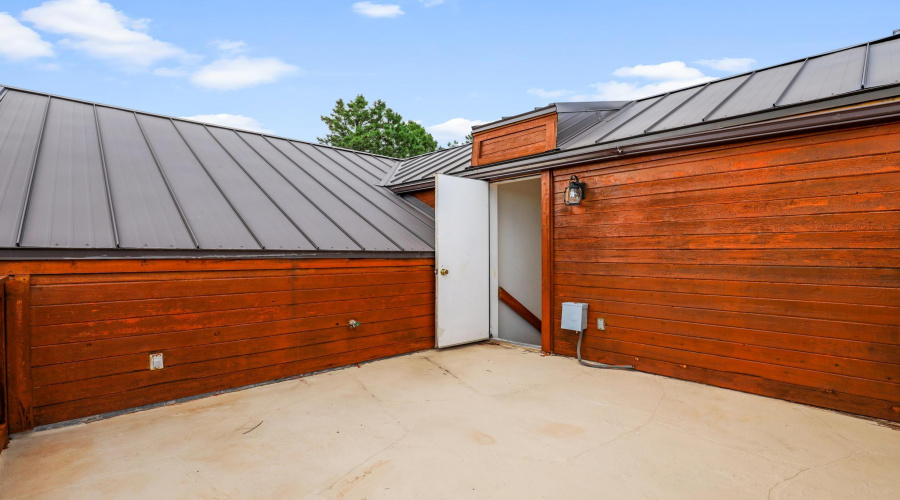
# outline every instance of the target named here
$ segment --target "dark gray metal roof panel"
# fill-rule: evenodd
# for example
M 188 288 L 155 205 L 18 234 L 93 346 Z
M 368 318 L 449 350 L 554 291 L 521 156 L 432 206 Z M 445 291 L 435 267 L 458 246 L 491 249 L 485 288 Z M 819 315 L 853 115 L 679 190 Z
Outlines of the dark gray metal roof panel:
M 180 136 L 171 121 L 163 118 L 138 114 L 138 118 L 155 152 L 161 167 L 172 184 L 172 188 L 184 211 L 187 219 L 197 238 L 201 249 L 255 249 L 259 247 L 249 232 L 231 208 L 225 198 L 198 162 Z
M 329 155 L 335 155 L 337 164 L 348 173 L 364 182 L 366 186 L 370 187 L 382 197 L 406 212 L 413 216 L 417 220 L 404 223 L 405 226 L 413 230 L 417 235 L 421 235 L 418 228 L 423 224 L 428 228 L 427 233 L 429 234 L 433 233 L 434 227 L 434 220 L 433 216 L 425 216 L 421 212 L 404 201 L 404 197 L 398 197 L 389 190 L 374 183 L 370 179 L 366 179 L 360 170 L 352 168 L 354 165 L 358 165 L 366 161 L 366 156 L 342 151 L 333 150 L 330 148 L 319 147 L 319 151 Z M 406 216 L 402 216 L 397 220 L 402 222 Z
M 272 198 L 299 227 L 319 250 L 357 250 L 361 249 L 332 221 L 313 204 L 298 190 L 248 144 L 235 131 L 216 127 L 209 127 L 210 132 L 250 175 Z
M 653 128 L 654 131 L 663 130 L 701 122 L 722 102 L 740 87 L 749 75 L 744 75 L 738 77 L 715 81 L 701 88 L 689 103 L 673 112 Z M 695 89 L 688 89 L 677 92 L 681 94 Z
M 184 122 L 175 122 L 175 126 L 202 166 L 213 180 L 242 222 L 266 249 L 313 249 L 314 247 L 281 211 L 253 181 L 219 144 L 203 125 Z
M 607 121 L 602 122 L 595 126 L 590 128 L 587 133 L 582 136 L 576 141 L 571 142 L 569 146 L 574 147 L 591 144 L 614 132 L 643 111 L 657 102 L 662 96 L 658 96 L 640 101 L 636 101 L 625 107 L 613 116 Z
M 402 182 L 433 177 L 434 174 L 439 172 L 447 166 L 460 164 L 461 162 L 470 163 L 472 154 L 472 147 L 470 143 L 469 145 L 439 151 L 430 155 L 417 163 L 406 168 L 401 165 L 401 170 L 396 177 L 396 181 Z
M 396 245 L 404 250 L 420 251 L 433 246 L 433 231 L 396 205 L 381 196 L 382 193 L 375 190 L 373 184 L 368 184 L 351 175 L 338 176 L 333 171 L 341 167 L 326 155 L 323 148 L 306 144 L 293 142 L 289 144 L 297 149 L 310 160 L 304 166 L 309 173 L 321 181 L 331 192 L 336 193 L 354 207 L 357 211 L 361 215 Z M 424 235 L 417 234 L 414 228 L 432 233 L 431 242 L 427 242 L 428 238 Z M 411 227 L 404 225 L 409 223 Z
M 557 133 L 557 147 L 561 147 L 582 132 L 600 122 L 602 117 L 602 112 L 575 112 L 571 113 L 562 113 L 558 114 Z
M 48 98 L 40 96 L 7 91 L 0 102 L 0 246 L 10 247 L 15 245 L 31 170 Z
M 434 251 L 433 215 L 377 184 L 400 163 L 395 159 L 273 137 L 27 91 L 0 87 L 0 247 L 108 250 L 119 256 L 138 251 L 317 253 L 324 256 L 380 252 L 414 255 Z
M 108 170 L 121 246 L 125 248 L 192 248 L 193 244 L 188 230 L 168 189 L 133 113 L 111 108 L 97 108 Z
M 642 134 L 648 129 L 652 127 L 661 125 L 670 114 L 674 114 L 685 101 L 693 97 L 703 87 L 696 87 L 666 95 L 656 101 L 651 105 L 646 107 L 644 111 L 639 114 L 635 114 L 633 118 L 624 123 L 617 129 L 605 137 L 604 141 L 614 140 L 619 138 Z
M 378 251 L 393 251 L 401 250 L 343 200 L 343 190 L 330 191 L 315 177 L 311 176 L 307 170 L 308 165 L 311 161 L 286 141 L 281 139 L 272 139 L 255 134 L 241 132 L 237 133 L 275 168 L 313 204 L 363 250 Z
M 751 78 L 712 114 L 707 118 L 711 120 L 723 118 L 770 109 L 804 63 L 796 62 L 790 64 L 779 66 L 756 72 Z
M 853 48 L 809 59 L 807 63 L 803 66 L 793 83 L 779 101 L 779 105 L 785 105 L 825 98 L 859 89 L 866 50 L 865 46 Z
M 900 83 L 900 37 L 895 39 L 871 44 L 869 51 L 865 83 L 867 87 L 872 87 Z
M 350 154 L 329 148 L 324 148 L 320 150 L 329 157 L 335 159 L 338 164 L 344 166 L 350 164 L 356 167 L 348 170 L 366 182 L 374 184 L 379 182 L 384 173 L 373 165 L 362 159 L 361 155 Z
M 21 245 L 27 247 L 94 248 L 115 248 L 115 242 L 110 215 L 93 105 L 55 99 L 50 102 L 34 179 Z

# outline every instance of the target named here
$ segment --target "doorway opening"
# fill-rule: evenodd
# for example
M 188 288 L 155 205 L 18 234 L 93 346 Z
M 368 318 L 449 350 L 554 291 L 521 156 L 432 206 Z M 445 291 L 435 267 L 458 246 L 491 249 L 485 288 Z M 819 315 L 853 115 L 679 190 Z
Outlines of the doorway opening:
M 541 205 L 542 188 L 540 176 L 492 183 L 490 189 L 491 319 L 491 337 L 540 349 L 541 343 L 542 260 L 541 255 L 542 220 Z

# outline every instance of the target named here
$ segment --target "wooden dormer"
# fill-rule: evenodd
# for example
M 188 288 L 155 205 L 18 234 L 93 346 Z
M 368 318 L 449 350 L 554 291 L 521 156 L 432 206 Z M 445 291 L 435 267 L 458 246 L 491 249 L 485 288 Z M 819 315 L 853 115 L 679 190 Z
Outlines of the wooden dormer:
M 473 131 L 473 151 L 471 164 L 473 167 L 532 155 L 550 151 L 556 148 L 557 134 L 557 114 L 555 108 L 543 109 L 539 116 L 523 117 L 513 120 L 504 120 Z

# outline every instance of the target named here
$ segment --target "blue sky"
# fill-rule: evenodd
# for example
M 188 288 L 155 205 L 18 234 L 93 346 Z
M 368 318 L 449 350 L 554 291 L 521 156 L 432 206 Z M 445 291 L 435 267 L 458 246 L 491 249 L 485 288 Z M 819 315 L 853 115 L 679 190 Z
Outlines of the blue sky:
M 472 123 L 488 121 L 560 100 L 628 99 L 887 36 L 900 27 L 900 2 L 876 0 L 855 4 L 844 1 L 664 2 L 536 1 L 482 2 L 461 0 L 285 1 L 191 1 L 5 0 L 0 4 L 0 83 L 168 115 L 199 117 L 244 128 L 257 127 L 285 136 L 312 141 L 326 132 L 318 116 L 328 113 L 337 98 L 351 98 L 362 92 L 369 100 L 379 98 L 408 119 L 419 121 L 442 140 L 461 137 Z

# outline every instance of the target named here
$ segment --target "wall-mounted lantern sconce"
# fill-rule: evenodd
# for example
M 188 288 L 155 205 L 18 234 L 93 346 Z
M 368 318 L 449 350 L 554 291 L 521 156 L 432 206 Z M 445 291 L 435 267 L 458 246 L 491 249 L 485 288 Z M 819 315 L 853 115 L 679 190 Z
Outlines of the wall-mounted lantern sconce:
M 565 205 L 580 205 L 582 200 L 584 199 L 585 189 L 585 182 L 579 182 L 577 176 L 573 175 L 569 185 L 565 190 Z

